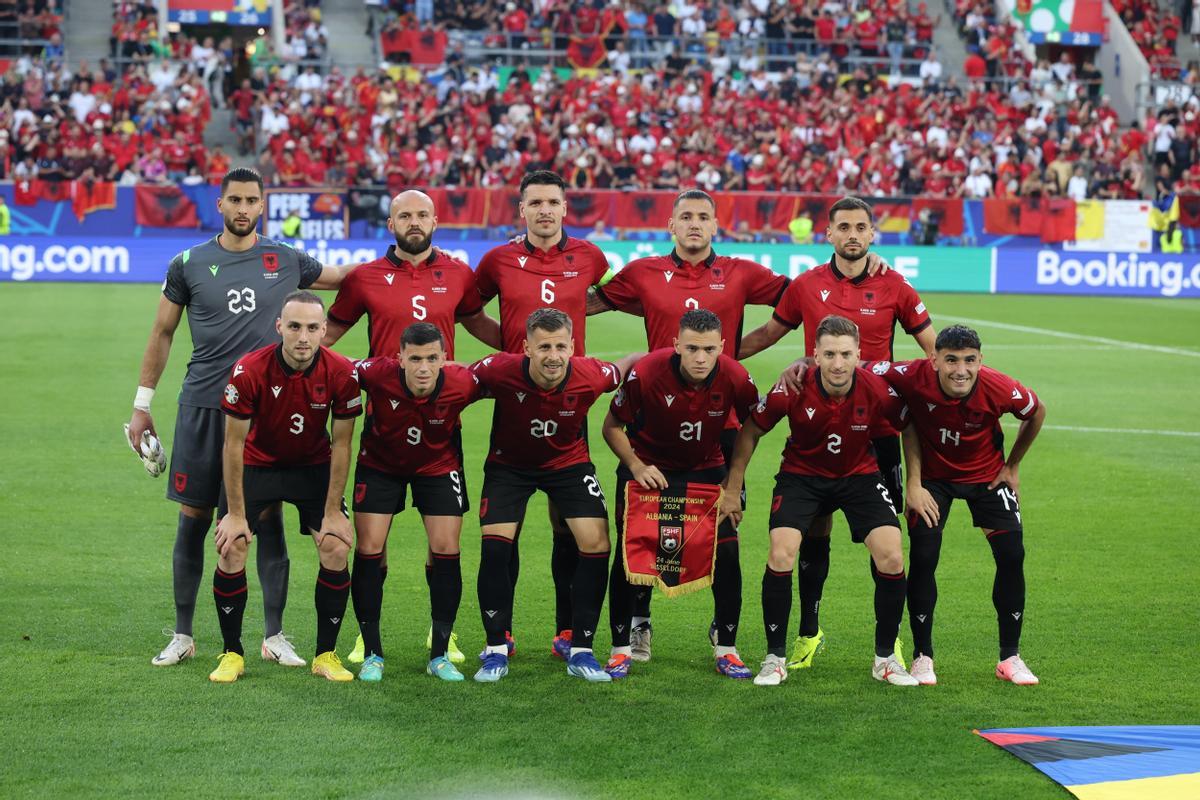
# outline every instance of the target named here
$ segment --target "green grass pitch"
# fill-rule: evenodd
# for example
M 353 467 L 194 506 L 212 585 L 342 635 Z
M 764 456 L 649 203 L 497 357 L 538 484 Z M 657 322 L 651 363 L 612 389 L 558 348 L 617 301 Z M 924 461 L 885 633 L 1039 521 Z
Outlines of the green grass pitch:
M 173 620 L 169 561 L 177 510 L 163 498 L 165 479 L 150 480 L 120 442 L 158 292 L 155 286 L 10 285 L 0 289 L 0 313 L 5 321 L 0 466 L 0 694 L 4 701 L 0 796 L 185 796 L 396 797 L 400 796 L 681 797 L 742 796 L 989 798 L 1066 796 L 1043 776 L 970 733 L 974 727 L 1196 723 L 1200 700 L 1191 671 L 1196 662 L 1200 432 L 1200 303 L 1193 301 L 928 295 L 937 327 L 965 319 L 978 324 L 987 361 L 1036 389 L 1049 408 L 1047 426 L 1022 469 L 1022 504 L 1026 522 L 1028 600 L 1023 653 L 1044 683 L 1027 689 L 996 682 L 991 553 L 960 504 L 952 515 L 941 560 L 937 688 L 906 690 L 871 681 L 872 591 L 864 548 L 853 546 L 839 517 L 822 621 L 830 640 L 814 669 L 796 673 L 776 691 L 715 676 L 705 635 L 712 604 L 706 592 L 673 601 L 655 597 L 655 658 L 617 686 L 584 685 L 548 655 L 553 623 L 545 499 L 534 500 L 524 538 L 515 616 L 519 650 L 507 679 L 495 686 L 441 684 L 423 674 L 428 603 L 421 565 L 425 546 L 418 518 L 411 511 L 393 527 L 383 625 L 389 656 L 385 683 L 338 685 L 258 660 L 261 596 L 253 576 L 246 625 L 248 675 L 232 687 L 206 681 L 221 645 L 206 580 L 197 603 L 198 658 L 174 669 L 149 666 Z M 754 668 L 764 651 L 758 588 L 766 554 L 765 507 L 782 440 L 782 425 L 759 447 L 748 481 L 752 501 L 741 531 L 744 584 L 741 653 Z M 314 549 L 295 532 L 289 534 L 293 563 L 287 629 L 308 659 L 313 645 Z M 479 552 L 477 517 L 467 516 L 463 542 L 464 597 L 457 628 L 470 661 L 483 642 L 474 585 Z M 640 321 L 609 313 L 588 321 L 592 352 L 611 357 L 644 347 Z M 155 405 L 158 430 L 171 445 L 174 405 L 190 346 L 182 327 Z M 485 400 L 465 415 L 468 480 L 476 504 L 491 408 Z M 747 363 L 763 388 L 800 349 L 796 333 Z M 602 409 L 591 414 L 593 455 L 609 493 L 615 464 L 599 435 Z M 337 349 L 363 355 L 365 328 L 360 325 Z M 482 355 L 480 346 L 460 330 L 460 359 Z M 356 632 L 350 615 L 339 640 L 345 653 Z M 907 338 L 897 356 L 916 352 Z M 597 649 L 608 648 L 603 621 Z

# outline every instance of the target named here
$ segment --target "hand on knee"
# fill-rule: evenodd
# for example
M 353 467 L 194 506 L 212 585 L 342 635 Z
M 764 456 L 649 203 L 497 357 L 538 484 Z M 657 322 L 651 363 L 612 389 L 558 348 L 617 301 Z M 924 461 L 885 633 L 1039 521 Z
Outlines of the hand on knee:
M 322 567 L 332 570 L 341 570 L 346 568 L 348 560 L 349 545 L 334 534 L 325 534 L 318 545 L 319 560 Z

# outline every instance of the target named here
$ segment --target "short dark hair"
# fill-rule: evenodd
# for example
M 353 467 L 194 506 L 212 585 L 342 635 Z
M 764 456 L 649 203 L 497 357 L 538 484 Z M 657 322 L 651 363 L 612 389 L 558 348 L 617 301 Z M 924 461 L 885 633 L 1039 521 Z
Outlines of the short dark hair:
M 445 340 L 440 330 L 435 325 L 425 322 L 418 322 L 409 325 L 403 330 L 400 341 L 401 348 L 407 345 L 419 346 L 436 343 L 445 348 Z
M 979 335 L 975 330 L 963 325 L 951 325 L 941 330 L 936 337 L 935 350 L 953 350 L 972 349 L 981 350 L 981 343 Z
M 874 224 L 874 219 L 872 207 L 866 202 L 858 197 L 848 196 L 840 199 L 831 206 L 829 212 L 829 223 L 833 225 L 837 212 L 842 211 L 860 210 L 865 212 L 872 225 Z
M 561 176 L 554 172 L 549 170 L 537 170 L 526 173 L 523 177 L 519 186 L 519 194 L 523 200 L 526 188 L 531 185 L 551 185 L 559 187 L 565 194 L 567 190 L 567 183 Z
M 240 167 L 229 170 L 223 177 L 220 186 L 220 193 L 223 197 L 230 182 L 251 182 L 256 183 L 261 193 L 264 188 L 264 183 L 261 175 L 257 170 L 246 167 Z
M 844 317 L 837 315 L 827 315 L 817 326 L 815 334 L 815 341 L 824 336 L 852 336 L 856 343 L 860 341 L 859 328 L 855 323 Z
M 291 302 L 309 303 L 318 305 L 324 310 L 324 302 L 321 297 L 314 293 L 306 290 L 296 290 L 286 295 L 280 307 L 281 309 Z
M 701 200 L 706 201 L 716 210 L 715 200 L 705 191 L 698 189 L 689 189 L 679 193 L 673 203 L 672 211 L 676 210 L 680 203 L 686 200 Z
M 680 330 L 689 330 L 699 333 L 706 333 L 712 331 L 722 332 L 722 324 L 720 318 L 712 311 L 705 309 L 692 309 L 683 314 L 680 320 Z
M 549 333 L 553 333 L 565 328 L 570 334 L 573 330 L 572 321 L 568 315 L 560 310 L 548 307 L 543 307 L 532 312 L 527 319 L 526 328 L 527 337 L 531 336 L 534 330 L 541 330 Z

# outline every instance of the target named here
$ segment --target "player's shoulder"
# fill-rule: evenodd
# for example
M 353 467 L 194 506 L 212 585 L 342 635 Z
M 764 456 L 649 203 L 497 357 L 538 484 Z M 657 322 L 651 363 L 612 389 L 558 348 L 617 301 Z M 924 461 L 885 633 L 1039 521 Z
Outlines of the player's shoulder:
M 619 271 L 618 275 L 628 272 L 630 276 L 642 271 L 662 271 L 671 269 L 674 263 L 669 255 L 651 254 L 631 260 Z
M 563 248 L 563 252 L 581 253 L 601 258 L 605 257 L 600 247 L 593 242 L 585 239 L 568 236 Z
M 355 362 L 347 356 L 326 347 L 321 347 L 321 356 L 327 370 L 348 373 L 353 372 L 355 367 Z
M 639 360 L 636 366 L 642 374 L 647 376 L 656 374 L 670 367 L 675 351 L 673 347 L 663 347 L 651 351 Z
M 1021 399 L 1013 393 L 1021 393 L 1020 383 L 1014 377 L 985 365 L 980 367 L 979 373 L 977 378 L 979 389 L 988 396 L 1003 401 L 1007 399 Z
M 485 252 L 478 264 L 479 268 L 498 266 L 510 263 L 519 255 L 524 248 L 523 242 L 513 242 L 509 241 L 496 245 Z
M 386 373 L 390 369 L 399 367 L 399 362 L 394 357 L 388 356 L 369 356 L 369 357 L 352 361 L 359 374 L 381 375 Z
M 735 269 L 752 270 L 769 270 L 771 269 L 752 259 L 740 256 L 735 256 L 717 255 L 710 266 L 727 270 Z
M 268 252 L 273 252 L 298 255 L 302 254 L 307 255 L 304 251 L 298 250 L 295 247 L 280 240 L 260 235 L 257 240 L 256 246 L 261 250 Z
M 792 281 L 793 285 L 801 285 L 805 283 L 829 280 L 832 275 L 832 268 L 830 262 L 825 262 L 806 270 L 795 277 Z
M 441 248 L 435 248 L 435 254 L 432 266 L 452 271 L 460 271 L 471 272 L 469 265 L 464 261 L 456 257 L 447 251 Z
M 256 375 L 266 371 L 277 357 L 276 352 L 279 347 L 279 344 L 271 344 L 251 351 L 240 358 L 234 363 L 232 373 L 235 378 L 245 375 Z
M 444 382 L 445 387 L 461 389 L 468 389 L 478 383 L 478 378 L 471 369 L 463 365 L 450 363 L 443 366 L 442 371 L 445 377 Z
M 863 387 L 870 393 L 877 396 L 897 396 L 896 392 L 892 385 L 880 375 L 871 370 L 859 366 L 855 368 L 856 370 L 856 380 L 859 386 Z
M 721 353 L 718 358 L 718 366 L 722 373 L 728 376 L 733 380 L 744 380 L 750 377 L 748 370 L 741 362 L 725 353 Z
M 502 352 L 497 352 L 480 359 L 471 366 L 475 369 L 499 370 L 511 369 L 514 365 L 518 365 L 522 363 L 524 359 L 523 354 Z

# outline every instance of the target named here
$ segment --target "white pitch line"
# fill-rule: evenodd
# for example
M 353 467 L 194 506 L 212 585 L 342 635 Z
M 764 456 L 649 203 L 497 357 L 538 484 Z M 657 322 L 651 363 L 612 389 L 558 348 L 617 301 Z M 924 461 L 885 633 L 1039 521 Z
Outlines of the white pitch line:
M 1068 332 L 987 320 L 964 318 L 954 318 L 954 321 L 977 325 L 982 325 L 1001 329 L 1048 336 L 1086 341 L 1132 349 L 1151 351 L 1196 358 L 1200 358 L 1200 351 L 1147 344 Z
M 1161 430 L 1155 429 L 1135 429 L 1100 427 L 1072 426 L 1047 424 L 1042 427 L 1048 430 L 1088 433 L 1103 433 L 1133 435 L 1149 435 L 1200 438 L 1200 431 Z M 1017 421 L 1007 423 L 1015 426 Z

